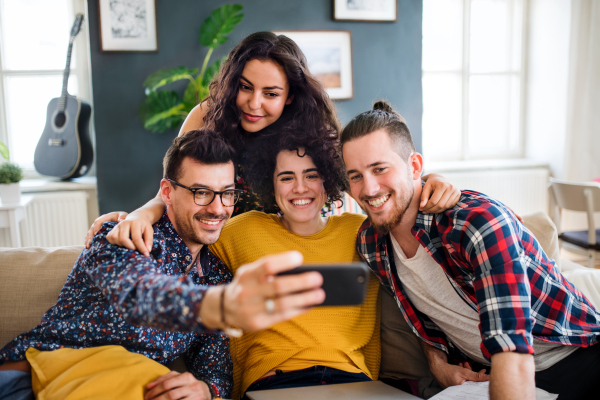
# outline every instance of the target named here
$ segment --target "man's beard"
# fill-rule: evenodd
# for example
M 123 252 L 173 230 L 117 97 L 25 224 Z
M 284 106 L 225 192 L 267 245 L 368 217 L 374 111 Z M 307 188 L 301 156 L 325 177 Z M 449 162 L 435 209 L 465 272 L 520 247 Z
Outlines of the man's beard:
M 384 221 L 380 223 L 376 223 L 371 216 L 368 207 L 365 208 L 372 225 L 380 235 L 386 235 L 399 224 L 400 224 L 405 213 L 412 201 L 414 194 L 414 186 L 410 184 L 406 191 L 403 191 L 403 197 L 397 197 L 393 205 L 390 216 L 387 221 Z M 360 198 L 362 202 L 367 203 L 367 199 L 374 199 L 382 197 L 385 194 L 376 194 L 378 195 Z M 394 200 L 396 192 L 391 190 L 389 202 Z
M 198 232 L 194 228 L 193 223 L 175 213 L 176 225 L 179 236 L 185 241 L 187 241 L 202 245 L 209 245 L 214 243 L 218 240 L 223 224 L 219 230 L 207 232 L 208 231 L 203 231 L 204 235 L 200 236 Z M 229 215 L 225 213 L 218 215 L 210 213 L 197 213 L 192 217 L 196 220 L 207 219 L 220 219 L 226 221 L 229 219 Z

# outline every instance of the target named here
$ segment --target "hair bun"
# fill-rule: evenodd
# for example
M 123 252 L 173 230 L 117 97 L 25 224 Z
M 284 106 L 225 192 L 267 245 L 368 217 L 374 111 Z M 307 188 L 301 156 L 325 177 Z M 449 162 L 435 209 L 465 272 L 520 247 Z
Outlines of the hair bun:
M 392 114 L 398 117 L 399 118 L 401 122 L 406 123 L 405 119 L 397 112 L 393 109 L 390 102 L 389 101 L 380 99 L 374 103 L 373 108 L 374 111 L 379 110 Z
M 388 101 L 384 100 L 379 100 L 375 102 L 373 106 L 373 110 L 379 110 L 384 111 L 390 113 L 395 113 L 391 105 Z

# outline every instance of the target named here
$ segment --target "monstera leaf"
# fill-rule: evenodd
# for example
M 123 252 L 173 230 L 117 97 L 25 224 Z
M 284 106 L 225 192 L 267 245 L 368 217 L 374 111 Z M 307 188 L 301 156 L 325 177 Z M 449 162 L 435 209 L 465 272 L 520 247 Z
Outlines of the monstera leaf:
M 225 5 L 217 9 L 213 10 L 210 17 L 205 20 L 201 27 L 199 39 L 201 44 L 214 49 L 228 40 L 228 34 L 232 32 L 235 27 L 242 19 L 245 14 L 238 13 L 244 8 L 239 4 L 234 4 L 232 5 Z
M 212 11 L 211 16 L 204 21 L 201 27 L 199 39 L 201 44 L 208 47 L 200 71 L 182 66 L 178 67 L 161 69 L 150 75 L 143 83 L 145 90 L 146 97 L 139 109 L 139 114 L 146 129 L 156 133 L 159 133 L 174 129 L 182 122 L 192 109 L 209 95 L 209 85 L 218 71 L 225 58 L 216 61 L 209 66 L 209 62 L 214 49 L 228 40 L 228 36 L 244 16 L 241 12 L 243 6 L 239 4 L 222 6 Z M 176 91 L 159 89 L 170 83 L 187 78 L 189 82 L 181 98 Z M 0 146 L 0 155 L 3 150 Z
M 163 86 L 176 81 L 183 79 L 187 79 L 192 80 L 194 79 L 193 75 L 198 73 L 198 69 L 190 69 L 184 66 L 169 68 L 165 69 L 161 69 L 155 72 L 148 76 L 146 80 L 143 82 L 143 86 L 150 91 L 153 91 Z
M 161 90 L 150 92 L 141 106 L 139 112 L 141 118 L 144 124 L 145 129 L 158 133 L 171 129 L 175 129 L 181 122 L 187 113 L 184 108 L 184 104 L 180 102 L 179 95 L 174 91 Z
M 209 92 L 208 86 L 204 86 L 199 83 L 200 77 L 199 75 L 195 82 L 190 82 L 185 91 L 183 97 L 183 103 L 185 104 L 185 108 L 188 112 L 199 103 L 208 96 Z

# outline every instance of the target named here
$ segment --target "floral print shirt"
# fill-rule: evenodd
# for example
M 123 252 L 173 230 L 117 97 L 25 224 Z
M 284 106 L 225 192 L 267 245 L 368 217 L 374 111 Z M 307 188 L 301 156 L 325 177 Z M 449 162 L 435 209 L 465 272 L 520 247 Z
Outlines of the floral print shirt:
M 30 331 L 20 335 L 0 350 L 0 364 L 10 361 L 24 360 L 26 350 L 31 347 L 41 350 L 53 350 L 63 348 L 83 348 L 107 345 L 121 345 L 129 351 L 142 354 L 164 365 L 168 364 L 183 354 L 189 371 L 197 378 L 209 384 L 218 397 L 229 397 L 232 385 L 232 366 L 229 351 L 229 340 L 222 334 L 208 330 L 197 321 L 194 315 L 194 308 L 200 305 L 208 286 L 231 282 L 232 275 L 225 265 L 204 246 L 198 257 L 200 262 L 194 262 L 188 249 L 175 230 L 166 213 L 154 226 L 154 240 L 150 258 L 128 249 L 110 244 L 105 237 L 115 224 L 106 222 L 93 240 L 91 248 L 83 251 L 69 275 L 56 304 L 45 313 L 40 324 Z M 194 265 L 186 274 L 186 270 L 193 261 Z

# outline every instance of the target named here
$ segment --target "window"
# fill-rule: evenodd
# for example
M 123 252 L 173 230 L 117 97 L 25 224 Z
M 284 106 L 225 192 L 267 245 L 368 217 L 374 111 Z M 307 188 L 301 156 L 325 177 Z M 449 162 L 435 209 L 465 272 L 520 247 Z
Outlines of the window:
M 10 161 L 21 165 L 29 177 L 36 176 L 33 165 L 33 157 L 36 146 L 45 126 L 47 105 L 50 100 L 61 95 L 62 85 L 70 33 L 76 13 L 87 14 L 85 0 L 0 0 L 0 140 L 9 146 L 10 153 Z M 74 43 L 71 61 L 71 70 L 68 85 L 69 93 L 89 102 L 91 98 L 91 88 L 89 76 L 89 52 L 87 32 L 87 25 L 84 20 L 82 28 Z
M 423 138 L 424 156 L 431 161 L 441 161 L 522 157 L 524 153 L 523 132 L 524 77 L 523 54 L 524 49 L 523 42 L 524 0 L 424 0 L 423 17 Z

